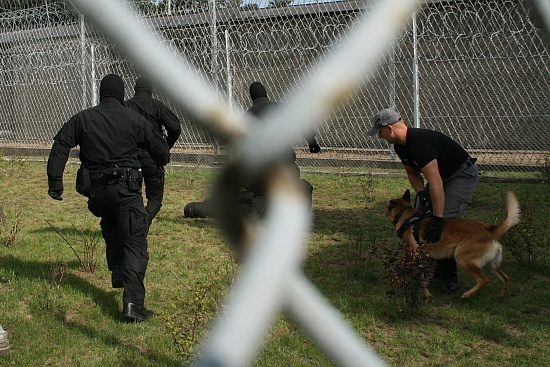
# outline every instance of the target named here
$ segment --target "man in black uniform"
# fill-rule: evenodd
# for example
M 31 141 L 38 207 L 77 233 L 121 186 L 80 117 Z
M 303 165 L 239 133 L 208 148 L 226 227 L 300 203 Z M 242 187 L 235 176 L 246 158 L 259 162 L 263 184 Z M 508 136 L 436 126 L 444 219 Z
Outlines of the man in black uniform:
M 392 109 L 386 109 L 377 113 L 373 120 L 373 126 L 366 134 L 370 136 L 377 134 L 388 142 L 394 144 L 394 148 L 405 168 L 409 182 L 416 192 L 421 206 L 432 211 L 433 217 L 426 231 L 425 237 L 427 242 L 431 243 L 439 241 L 443 227 L 443 218 L 461 218 L 466 208 L 472 201 L 472 196 L 478 180 L 478 171 L 475 161 L 461 146 L 449 137 L 439 132 L 427 129 L 413 128 L 407 126 L 398 112 Z M 438 260 L 437 266 L 440 270 L 444 283 L 443 291 L 449 294 L 455 292 L 458 288 L 456 260 L 452 259 Z M 423 175 L 428 183 L 424 186 Z
M 270 110 L 277 107 L 277 102 L 269 100 L 266 89 L 260 82 L 253 82 L 249 87 L 249 91 L 252 103 L 247 112 L 258 118 L 261 118 Z M 252 196 L 250 203 L 250 213 L 261 218 L 265 209 L 265 195 L 262 188 L 258 185 L 252 184 L 247 189 Z M 289 147 L 288 151 L 282 159 L 288 163 L 296 172 L 298 180 L 300 176 L 300 170 L 296 162 L 296 154 L 293 148 Z M 316 139 L 314 131 L 306 138 L 311 153 L 319 153 L 321 148 Z M 309 195 L 311 205 L 311 199 L 313 188 L 311 184 L 306 180 L 300 179 Z
M 266 89 L 260 82 L 254 82 L 250 85 L 249 90 L 250 96 L 253 103 L 251 107 L 246 111 L 257 117 L 261 117 L 269 110 L 277 105 L 277 102 L 269 100 Z M 312 131 L 310 135 L 306 139 L 308 143 L 309 149 L 311 153 L 318 153 L 322 150 L 316 139 L 315 131 Z
M 88 198 L 88 209 L 95 215 L 101 218 L 100 224 L 106 245 L 106 256 L 109 269 L 112 273 L 113 288 L 123 287 L 123 317 L 129 321 L 143 321 L 154 313 L 144 307 L 145 294 L 144 279 L 148 261 L 147 237 L 149 225 L 148 215 L 144 207 L 141 189 L 142 180 L 138 155 L 141 148 L 146 149 L 160 166 L 169 162 L 169 152 L 163 136 L 154 132 L 147 120 L 134 111 L 124 106 L 124 82 L 118 75 L 110 74 L 102 79 L 100 87 L 100 105 L 79 112 L 66 122 L 55 137 L 47 165 L 48 193 L 54 200 L 62 200 L 63 188 L 63 173 L 71 148 L 79 146 L 81 166 L 77 173 L 76 190 Z
M 262 217 L 266 208 L 265 191 L 262 184 L 258 182 L 249 182 L 244 188 L 240 195 L 240 202 L 248 215 L 257 219 Z M 253 103 L 246 112 L 258 118 L 262 118 L 266 112 L 273 108 L 277 108 L 277 102 L 268 100 L 266 88 L 260 82 L 253 82 L 249 87 L 249 93 Z M 210 199 L 199 202 L 192 202 L 185 205 L 184 210 L 184 216 L 191 218 L 203 218 L 212 216 L 212 203 Z M 282 161 L 287 163 L 291 169 L 295 171 L 296 179 L 300 178 L 300 170 L 296 162 L 296 154 L 290 145 L 288 149 L 281 158 Z M 306 138 L 311 153 L 319 153 L 321 148 L 316 139 L 314 131 Z M 306 180 L 300 179 L 309 198 L 311 206 L 313 186 Z
M 147 77 L 141 77 L 136 80 L 134 97 L 123 103 L 128 107 L 139 113 L 143 116 L 152 124 L 152 128 L 163 134 L 164 129 L 167 135 L 166 140 L 168 148 L 171 149 L 181 134 L 181 130 L 180 121 L 174 112 L 157 99 L 152 98 L 152 93 L 153 89 L 152 82 Z M 151 222 L 161 209 L 164 192 L 164 184 L 165 172 L 163 166 L 157 165 L 146 150 L 142 150 L 139 156 L 145 187 L 145 192 L 147 200 L 145 208 L 149 214 L 149 219 Z

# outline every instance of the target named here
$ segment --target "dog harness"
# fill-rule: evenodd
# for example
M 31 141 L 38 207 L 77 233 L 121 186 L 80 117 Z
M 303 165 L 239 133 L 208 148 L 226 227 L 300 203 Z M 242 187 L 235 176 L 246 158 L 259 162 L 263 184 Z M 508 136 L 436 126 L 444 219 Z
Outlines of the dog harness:
M 432 215 L 432 211 L 420 211 L 420 212 L 412 216 L 405 221 L 397 231 L 397 235 L 401 240 L 406 230 L 412 225 L 413 227 L 413 235 L 417 243 L 421 243 L 420 240 L 420 236 L 419 231 L 420 233 L 421 220 Z M 394 219 L 394 225 L 397 225 L 401 217 L 406 211 L 411 208 L 404 208 L 399 212 Z

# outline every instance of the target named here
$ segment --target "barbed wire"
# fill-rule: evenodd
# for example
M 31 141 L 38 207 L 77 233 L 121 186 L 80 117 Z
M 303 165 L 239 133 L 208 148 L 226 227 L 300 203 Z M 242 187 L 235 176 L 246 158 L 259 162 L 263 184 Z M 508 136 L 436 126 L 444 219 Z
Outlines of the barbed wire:
M 317 127 L 317 137 L 324 149 L 320 155 L 304 155 L 305 141 L 299 140 L 295 143 L 301 165 L 323 169 L 370 168 L 393 159 L 385 142 L 365 137 L 364 132 L 373 112 L 394 104 L 409 121 L 418 118 L 423 127 L 438 129 L 451 135 L 479 157 L 480 166 L 517 171 L 532 170 L 544 164 L 550 140 L 539 128 L 550 121 L 548 70 L 550 66 L 549 45 L 533 21 L 533 11 L 527 1 L 502 0 L 494 2 L 462 1 L 430 1 L 416 13 L 416 28 L 408 30 L 398 38 L 379 69 L 371 76 L 376 82 L 359 90 L 355 98 L 336 110 Z M 220 97 L 240 110 L 249 104 L 248 85 L 255 80 L 262 81 L 268 88 L 271 99 L 288 103 L 290 90 L 315 72 L 311 67 L 317 60 L 329 57 L 342 43 L 342 35 L 357 28 L 361 14 L 370 11 L 370 2 L 352 1 L 305 4 L 280 8 L 268 8 L 269 2 L 258 2 L 258 9 L 252 10 L 221 4 L 214 24 L 210 13 L 203 11 L 190 14 L 175 10 L 168 16 L 166 4 L 157 8 L 147 1 L 140 1 L 140 14 L 163 43 L 190 61 L 200 79 L 217 84 Z M 11 142 L 20 145 L 49 144 L 57 126 L 80 108 L 90 106 L 98 97 L 93 95 L 103 73 L 117 72 L 125 79 L 127 96 L 132 94 L 132 84 L 141 71 L 99 31 L 63 2 L 47 1 L 48 5 L 13 11 L 0 12 L 0 44 L 5 45 L 0 54 L 0 101 L 6 108 L 0 112 L 0 120 L 16 125 Z M 178 155 L 178 150 L 192 153 L 195 147 L 201 148 L 195 154 L 215 155 L 216 142 L 211 135 L 195 126 L 182 110 L 161 93 L 155 94 L 182 115 L 184 132 L 176 145 L 175 158 L 194 165 L 194 156 Z M 41 102 L 24 106 L 25 114 L 10 111 L 17 102 L 48 99 L 53 94 L 62 101 L 54 112 L 36 108 Z M 414 101 L 413 64 L 416 41 L 419 101 Z M 33 96 L 24 100 L 16 100 L 29 86 L 39 86 L 32 89 Z M 29 126 L 29 121 L 41 122 L 24 133 L 18 126 Z M 5 9 L 22 2 L 12 0 L 3 3 Z M 415 102 L 419 104 L 419 116 L 414 116 Z M 511 150 L 506 155 L 490 153 Z M 216 47 L 211 42 L 215 31 Z

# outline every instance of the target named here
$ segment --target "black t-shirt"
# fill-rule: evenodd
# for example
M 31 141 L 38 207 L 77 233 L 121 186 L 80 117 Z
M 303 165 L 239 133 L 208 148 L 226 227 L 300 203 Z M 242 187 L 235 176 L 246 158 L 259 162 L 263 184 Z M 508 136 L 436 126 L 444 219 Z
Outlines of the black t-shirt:
M 438 167 L 441 176 L 444 180 L 449 177 L 468 159 L 469 155 L 461 146 L 449 137 L 439 132 L 427 129 L 409 127 L 407 132 L 406 145 L 394 144 L 395 151 L 404 165 L 412 167 L 420 171 L 428 163 L 437 158 Z

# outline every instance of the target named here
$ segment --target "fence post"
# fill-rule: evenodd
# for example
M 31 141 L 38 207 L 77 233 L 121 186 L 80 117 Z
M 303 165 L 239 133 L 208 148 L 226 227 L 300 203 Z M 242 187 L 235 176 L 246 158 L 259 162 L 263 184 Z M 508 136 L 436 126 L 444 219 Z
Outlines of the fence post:
M 389 55 L 390 59 L 389 60 L 389 106 L 387 107 L 395 109 L 396 107 L 396 93 L 395 84 L 396 80 L 395 71 L 395 47 L 393 44 Z M 390 152 L 391 158 L 394 162 L 396 160 L 396 156 L 393 144 L 390 144 Z
M 217 56 L 218 52 L 217 31 L 217 23 L 216 4 L 216 0 L 209 0 L 210 23 L 211 37 L 211 70 L 212 82 L 215 87 L 218 87 L 218 77 Z M 213 137 L 214 154 L 219 154 L 219 144 L 217 138 Z
M 233 93 L 232 82 L 233 84 L 231 69 L 231 43 L 228 29 L 226 29 L 224 33 L 225 34 L 226 54 L 226 79 L 227 87 L 226 85 L 227 91 L 227 97 L 229 101 L 229 106 L 231 110 L 233 107 Z
M 86 41 L 85 34 L 85 23 L 84 16 L 82 13 L 80 16 L 80 35 L 81 57 L 81 76 L 80 74 L 81 81 L 81 109 L 86 109 L 86 89 L 87 91 L 86 84 L 86 52 L 85 45 Z
M 417 12 L 415 11 L 412 18 L 413 45 L 413 87 L 414 109 L 414 127 L 420 127 L 419 118 L 419 92 L 418 69 L 418 44 L 417 37 L 416 20 L 416 16 Z
M 97 99 L 98 99 L 97 87 L 95 82 L 96 78 L 96 73 L 95 52 L 95 46 L 93 43 L 91 46 L 91 79 L 92 101 L 92 106 L 96 106 L 98 103 Z

